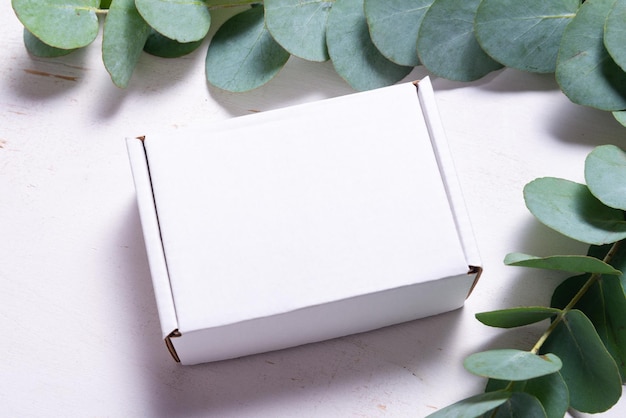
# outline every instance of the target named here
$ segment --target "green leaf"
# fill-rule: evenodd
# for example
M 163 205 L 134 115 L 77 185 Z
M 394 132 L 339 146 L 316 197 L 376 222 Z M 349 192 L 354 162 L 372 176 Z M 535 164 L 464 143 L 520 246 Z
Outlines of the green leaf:
M 329 13 L 333 5 L 333 1 L 311 0 L 304 2 L 295 2 L 291 0 L 266 0 L 264 4 L 265 10 L 265 23 L 273 38 L 286 50 L 291 54 L 310 61 L 325 61 L 329 59 L 326 43 L 326 25 Z
M 585 163 L 585 179 L 588 187 L 593 195 L 608 206 L 619 209 L 626 210 L 626 153 L 618 147 L 611 145 L 603 145 L 595 148 L 587 157 Z
M 617 367 L 613 359 L 602 343 L 591 321 L 580 310 L 573 310 L 568 312 L 550 335 L 543 346 L 542 351 L 555 353 L 563 362 L 561 373 L 568 387 L 570 394 L 570 406 L 582 412 L 595 413 L 607 410 L 619 400 L 622 391 L 620 375 Z
M 569 394 L 567 386 L 564 380 L 559 372 L 524 381 L 515 382 L 510 386 L 510 390 L 518 392 L 525 392 L 537 398 L 543 407 L 548 418 L 563 418 L 569 406 Z M 510 382 L 501 380 L 489 379 L 485 391 L 490 392 L 507 388 Z
M 167 38 L 183 43 L 187 43 L 197 41 L 202 39 L 206 36 L 210 26 L 211 20 L 209 10 L 204 1 L 198 0 L 135 0 L 135 4 L 137 9 L 145 21 L 155 30 Z
M 519 266 L 564 271 L 576 273 L 580 273 L 584 272 L 606 274 L 621 275 L 621 272 L 610 265 L 594 257 L 574 255 L 562 255 L 543 257 L 538 257 L 521 253 L 510 253 L 505 258 L 504 263 L 513 266 Z
M 616 0 L 614 3 L 605 23 L 604 43 L 608 52 L 616 63 L 626 72 L 626 15 L 626 0 Z
M 580 310 L 590 319 L 603 343 L 615 361 L 622 377 L 622 381 L 626 381 L 626 297 L 624 293 L 624 283 L 626 283 L 626 274 L 619 277 L 609 276 L 602 276 L 591 285 L 576 304 L 575 308 Z M 582 275 L 569 278 L 560 284 L 554 291 L 551 304 L 556 307 L 565 307 L 574 296 L 589 279 L 590 275 Z M 610 263 L 626 269 L 626 248 L 620 247 Z M 604 257 L 608 251 L 608 246 L 599 247 L 593 246 L 590 250 L 590 254 L 597 257 Z
M 526 71 L 544 73 L 555 71 L 557 54 L 562 36 L 566 26 L 576 14 L 577 10 L 580 6 L 580 0 L 564 0 L 556 1 L 534 0 L 483 0 L 477 10 L 474 27 L 477 39 L 483 49 L 493 58 L 506 66 Z
M 626 126 L 626 111 L 614 111 L 612 113 L 614 117 L 618 122 L 624 126 Z
M 104 64 L 112 79 L 117 86 L 123 88 L 127 86 L 150 32 L 150 28 L 140 15 L 135 7 L 134 0 L 113 0 L 105 20 L 103 38 L 102 53 Z
M 504 328 L 512 328 L 526 325 L 538 322 L 552 317 L 561 312 L 559 309 L 543 307 L 520 307 L 479 313 L 475 317 L 482 323 L 489 326 Z
M 586 186 L 563 179 L 547 177 L 537 179 L 526 185 L 524 189 L 524 196 L 528 209 L 538 220 L 553 229 L 569 237 L 582 242 L 599 245 L 618 241 L 626 237 L 626 224 L 622 211 L 607 207 L 594 197 Z
M 206 59 L 206 76 L 208 81 L 215 86 L 228 91 L 239 92 L 247 91 L 261 86 L 269 81 L 283 68 L 289 57 L 289 53 L 282 48 L 272 37 L 265 26 L 263 7 L 257 6 L 249 9 L 232 17 L 220 27 L 213 38 L 209 47 Z
M 546 412 L 540 401 L 534 396 L 530 394 L 522 392 L 514 392 L 510 398 L 503 404 L 496 409 L 495 413 L 490 415 L 490 418 L 547 418 Z
M 97 36 L 99 29 L 99 24 L 96 12 L 100 0 L 65 0 L 61 2 L 57 0 L 12 0 L 12 6 L 17 16 L 24 27 L 44 43 L 55 48 L 66 49 L 76 49 L 90 44 Z
M 473 354 L 465 359 L 464 365 L 467 370 L 476 375 L 495 379 L 504 380 L 517 381 L 526 380 L 560 371 L 562 365 L 561 360 L 553 354 L 539 355 L 526 351 L 511 349 L 500 349 L 487 351 Z
M 507 391 L 493 391 L 495 392 L 485 393 L 462 400 L 430 414 L 427 418 L 474 418 L 479 416 L 496 408 L 504 403 L 511 397 L 512 393 Z
M 365 13 L 372 41 L 381 53 L 390 60 L 400 65 L 413 66 L 420 65 L 417 53 L 417 45 L 418 31 L 424 15 L 434 0 L 365 0 Z
M 356 90 L 367 90 L 390 85 L 400 80 L 408 74 L 412 68 L 398 65 L 385 58 L 373 44 L 369 34 L 363 6 L 363 0 L 337 0 L 331 10 L 328 18 L 326 35 L 327 39 L 328 51 L 336 71 L 343 78 Z
M 153 30 L 152 30 L 146 41 L 143 50 L 152 55 L 167 58 L 174 58 L 186 55 L 197 49 L 203 42 L 203 40 L 193 41 L 195 42 L 182 43 L 168 38 Z
M 53 47 L 48 45 L 44 43 L 31 33 L 24 27 L 23 34 L 23 41 L 26 48 L 29 53 L 35 56 L 48 58 L 61 56 L 66 55 L 74 51 L 74 49 L 62 49 Z
M 478 79 L 495 70 L 502 68 L 502 64 L 495 61 L 484 52 L 475 38 L 473 24 L 476 11 L 481 0 L 435 0 L 424 16 L 418 35 L 417 48 L 420 60 L 425 67 L 436 75 L 452 80 L 463 81 L 470 81 Z
M 584 2 L 576 16 L 567 27 L 563 35 L 558 57 L 556 71 L 556 78 L 562 90 L 572 102 L 583 105 L 611 111 L 626 109 L 626 74 L 610 57 L 604 45 L 604 24 L 615 0 L 594 0 Z

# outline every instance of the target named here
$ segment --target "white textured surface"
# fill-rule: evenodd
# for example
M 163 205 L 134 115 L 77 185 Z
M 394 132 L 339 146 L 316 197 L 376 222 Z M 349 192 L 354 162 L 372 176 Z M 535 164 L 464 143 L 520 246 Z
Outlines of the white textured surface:
M 3 41 L 0 64 L 0 325 L 3 332 L 0 395 L 3 416 L 237 416 L 312 416 L 421 416 L 480 390 L 483 382 L 464 371 L 461 360 L 471 352 L 494 347 L 530 347 L 542 327 L 530 327 L 509 333 L 486 328 L 473 318 L 476 312 L 518 305 L 547 303 L 552 289 L 563 276 L 551 272 L 531 271 L 502 266 L 502 257 L 511 250 L 542 254 L 583 251 L 582 247 L 556 235 L 534 221 L 524 207 L 521 195 L 522 185 L 536 177 L 549 175 L 581 180 L 584 157 L 596 144 L 611 143 L 625 147 L 624 132 L 609 114 L 575 106 L 557 90 L 552 77 L 505 70 L 470 85 L 434 80 L 436 97 L 466 198 L 485 268 L 481 281 L 462 310 L 365 334 L 242 359 L 190 367 L 176 366 L 163 346 L 140 227 L 124 138 L 162 127 L 183 126 L 200 119 L 211 121 L 352 92 L 328 65 L 293 60 L 268 86 L 248 94 L 230 94 L 205 86 L 202 51 L 173 62 L 144 55 L 128 90 L 114 88 L 101 62 L 99 40 L 84 52 L 51 61 L 28 57 L 22 45 L 22 29 L 6 1 L 0 5 L 0 31 Z M 604 417 L 622 417 L 626 412 L 624 400 Z M 417 70 L 409 78 L 418 78 L 424 73 Z

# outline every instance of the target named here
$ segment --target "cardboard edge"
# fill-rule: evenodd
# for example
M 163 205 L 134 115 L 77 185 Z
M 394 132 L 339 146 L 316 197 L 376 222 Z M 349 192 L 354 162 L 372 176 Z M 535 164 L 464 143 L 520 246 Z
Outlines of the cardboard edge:
M 154 197 L 145 143 L 145 137 L 126 138 L 127 148 L 137 197 L 137 201 L 142 228 L 159 316 L 162 332 L 162 336 L 168 349 L 176 361 L 180 361 L 172 343 L 171 338 L 180 336 L 174 301 L 170 283 L 168 270 L 164 252 L 156 205 Z
M 469 268 L 468 274 L 476 276 L 468 293 L 468 297 L 476 285 L 482 273 L 482 264 L 480 256 L 460 183 L 457 175 L 456 170 L 436 103 L 433 88 L 429 77 L 424 78 L 413 83 L 417 89 L 417 94 L 430 136 L 431 141 L 451 207 L 461 243 Z

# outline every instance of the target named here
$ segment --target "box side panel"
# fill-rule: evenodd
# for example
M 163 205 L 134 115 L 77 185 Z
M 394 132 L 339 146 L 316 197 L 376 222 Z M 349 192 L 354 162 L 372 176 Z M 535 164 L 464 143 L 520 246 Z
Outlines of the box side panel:
M 127 147 L 137 195 L 137 201 L 153 284 L 159 315 L 160 322 L 164 340 L 177 328 L 177 320 L 162 243 L 156 209 L 153 196 L 149 168 L 142 139 L 127 138 Z
M 242 322 L 220 327 L 186 333 L 172 340 L 182 363 L 187 365 L 233 358 L 296 346 L 371 330 L 449 311 L 462 307 L 467 294 L 475 279 L 475 274 L 465 274 L 389 290 L 297 310 L 292 312 Z
M 453 159 L 448 146 L 447 140 L 436 104 L 435 97 L 430 79 L 427 77 L 417 83 L 419 100 L 430 135 L 434 150 L 455 219 L 460 238 L 468 265 L 478 267 L 482 265 L 479 253 L 462 191 L 456 172 Z

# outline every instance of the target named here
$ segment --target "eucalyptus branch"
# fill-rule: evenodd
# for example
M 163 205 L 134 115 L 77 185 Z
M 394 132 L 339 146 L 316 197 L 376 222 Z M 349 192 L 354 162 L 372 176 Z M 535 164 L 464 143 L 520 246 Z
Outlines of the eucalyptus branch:
M 575 240 L 597 246 L 612 244 L 602 258 L 591 255 L 576 255 L 539 257 L 520 253 L 509 253 L 504 260 L 507 265 L 585 273 L 565 279 L 552 293 L 552 307 L 535 306 L 504 309 L 476 314 L 477 319 L 486 325 L 508 329 L 527 325 L 551 318 L 551 322 L 530 351 L 511 349 L 488 350 L 468 356 L 464 362 L 465 368 L 472 373 L 489 379 L 484 393 L 460 401 L 431 414 L 431 418 L 447 418 L 455 416 L 545 416 L 549 418 L 562 418 L 569 409 L 591 413 L 606 411 L 617 403 L 622 393 L 622 385 L 626 380 L 626 340 L 622 337 L 626 325 L 626 299 L 624 287 L 626 256 L 623 243 L 626 239 L 625 216 L 626 212 L 626 193 L 621 192 L 626 181 L 626 153 L 616 146 L 606 145 L 595 148 L 585 159 L 585 185 L 558 178 L 545 177 L 534 180 L 524 187 L 524 200 L 531 213 L 545 225 Z M 538 355 L 542 347 L 546 354 Z M 592 217 L 596 222 L 587 222 Z
M 556 317 L 545 331 L 531 350 L 532 353 L 537 354 L 542 346 L 555 329 L 564 318 L 567 313 L 572 310 L 592 285 L 601 278 L 603 274 L 593 273 L 585 283 Z M 611 248 L 602 261 L 609 264 L 617 252 L 619 247 L 623 241 L 619 241 L 612 244 Z

